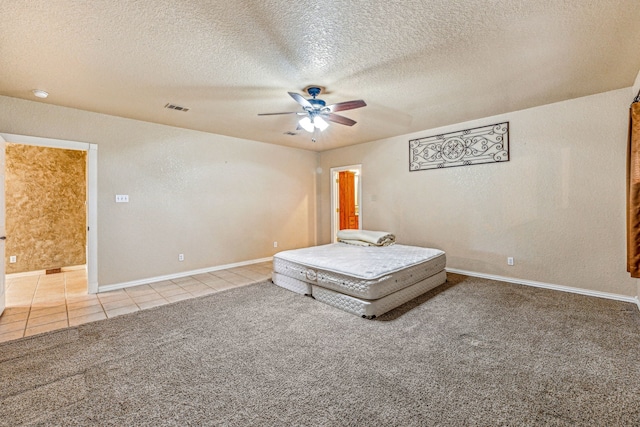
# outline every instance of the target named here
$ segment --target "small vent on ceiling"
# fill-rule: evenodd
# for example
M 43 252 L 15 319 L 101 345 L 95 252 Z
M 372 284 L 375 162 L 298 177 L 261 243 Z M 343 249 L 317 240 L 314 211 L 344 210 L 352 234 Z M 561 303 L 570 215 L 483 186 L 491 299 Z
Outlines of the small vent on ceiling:
M 172 109 L 178 111 L 186 112 L 189 111 L 189 108 L 181 106 L 175 104 L 167 103 L 165 106 L 165 108 Z
M 292 131 L 288 131 L 283 133 L 286 135 L 294 136 L 298 134 L 297 133 Z

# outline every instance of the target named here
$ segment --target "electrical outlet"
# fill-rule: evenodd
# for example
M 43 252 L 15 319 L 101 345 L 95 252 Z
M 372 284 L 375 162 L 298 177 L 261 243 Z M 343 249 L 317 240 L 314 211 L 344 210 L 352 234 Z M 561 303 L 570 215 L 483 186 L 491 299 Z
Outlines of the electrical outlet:
M 273 247 L 276 248 L 278 247 L 278 242 L 276 241 L 273 242 Z
M 509 266 L 513 266 L 514 264 L 514 258 L 512 257 L 508 257 L 507 259 L 507 263 Z
M 17 261 L 17 257 L 15 256 L 10 256 L 9 258 L 9 262 L 12 263 L 16 263 Z
M 129 196 L 127 195 L 116 195 L 115 198 L 116 203 L 128 203 L 129 201 Z
M 184 254 L 179 254 L 178 256 L 178 260 L 181 262 L 184 261 Z

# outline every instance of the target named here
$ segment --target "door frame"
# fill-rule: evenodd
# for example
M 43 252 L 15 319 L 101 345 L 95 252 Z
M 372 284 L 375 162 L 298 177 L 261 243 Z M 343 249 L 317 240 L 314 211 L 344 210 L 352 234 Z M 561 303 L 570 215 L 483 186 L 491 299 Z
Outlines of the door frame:
M 331 241 L 333 243 L 337 242 L 337 233 L 339 226 L 339 215 L 337 211 L 339 204 L 338 196 L 339 197 L 338 173 L 344 171 L 357 171 L 358 177 L 356 202 L 358 206 L 358 228 L 362 230 L 362 219 L 363 215 L 362 202 L 362 165 L 360 164 L 338 167 L 334 167 L 330 169 L 330 177 L 331 181 L 330 185 L 331 191 L 331 232 L 332 236 Z
M 98 148 L 97 144 L 73 141 L 4 133 L 0 133 L 0 143 L 4 146 L 8 143 L 13 143 L 63 149 L 79 150 L 87 152 L 87 162 L 86 166 L 87 180 L 87 255 L 86 263 L 87 267 L 87 290 L 89 294 L 93 294 L 98 293 L 98 255 L 97 238 L 98 234 L 97 217 L 97 196 L 98 190 L 97 179 L 98 175 L 97 170 L 98 163 L 97 159 L 98 153 Z M 0 274 L 5 275 L 5 271 L 1 271 Z

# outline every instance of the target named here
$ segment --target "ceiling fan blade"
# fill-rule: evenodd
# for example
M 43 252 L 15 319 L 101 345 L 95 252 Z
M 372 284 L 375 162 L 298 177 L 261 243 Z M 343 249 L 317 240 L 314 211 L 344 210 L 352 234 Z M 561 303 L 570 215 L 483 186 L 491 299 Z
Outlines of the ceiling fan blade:
M 258 114 L 259 116 L 272 115 L 292 114 L 298 114 L 298 112 L 280 112 L 276 113 L 260 113 Z
M 357 123 L 356 121 L 340 115 L 332 113 L 330 113 L 325 116 L 323 115 L 328 120 L 337 123 L 349 126 L 352 126 Z
M 327 106 L 330 112 L 335 112 L 353 109 L 359 108 L 363 107 L 367 105 L 363 100 L 354 100 L 350 101 L 338 103 Z
M 313 108 L 313 105 L 307 101 L 304 97 L 296 93 L 292 92 L 288 92 L 289 95 L 298 103 L 302 106 L 306 108 Z

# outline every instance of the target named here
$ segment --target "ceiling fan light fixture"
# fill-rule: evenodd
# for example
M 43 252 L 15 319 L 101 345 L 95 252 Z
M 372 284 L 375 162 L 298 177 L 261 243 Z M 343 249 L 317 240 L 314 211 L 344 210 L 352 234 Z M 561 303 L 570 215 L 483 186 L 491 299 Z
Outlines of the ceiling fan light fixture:
M 315 127 L 319 129 L 320 131 L 324 131 L 329 125 L 322 117 L 318 116 L 316 116 L 313 122 Z
M 310 118 L 308 117 L 303 117 L 299 122 L 300 127 L 302 127 L 305 131 L 310 132 L 310 133 L 314 131 L 314 125 Z
M 329 125 L 322 117 L 318 116 L 312 117 L 307 116 L 302 118 L 299 122 L 299 126 L 308 132 L 312 133 L 315 129 L 319 129 L 320 131 L 324 131 Z

